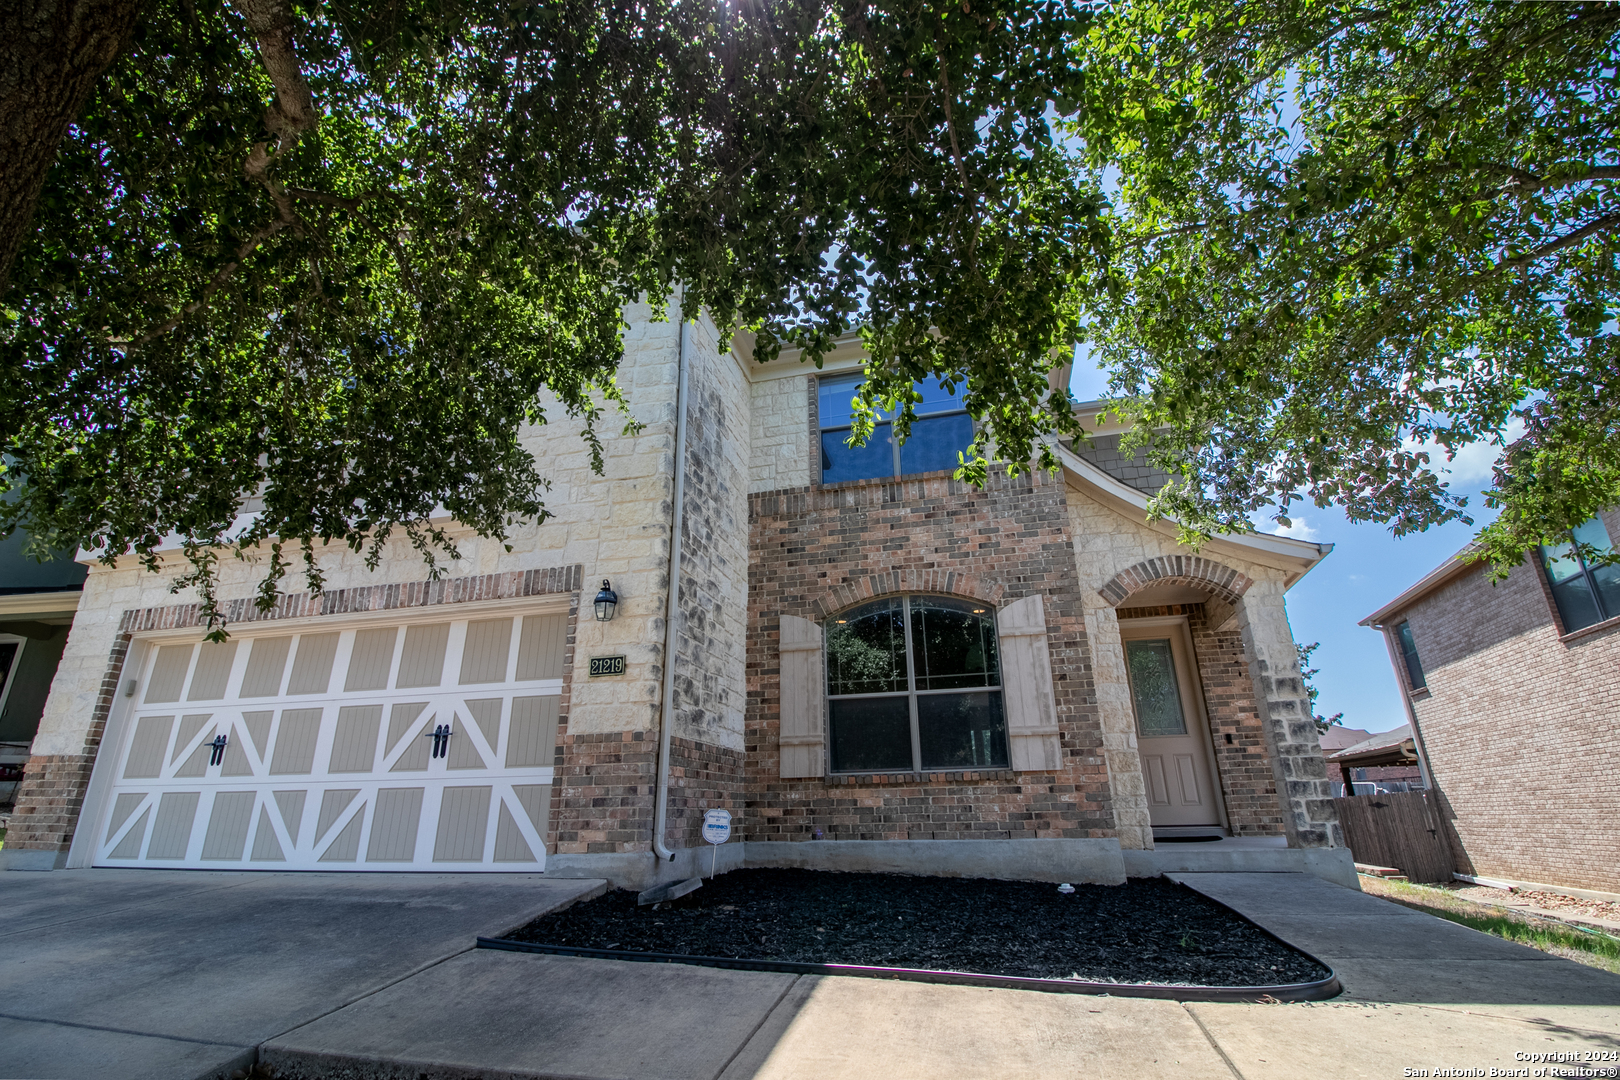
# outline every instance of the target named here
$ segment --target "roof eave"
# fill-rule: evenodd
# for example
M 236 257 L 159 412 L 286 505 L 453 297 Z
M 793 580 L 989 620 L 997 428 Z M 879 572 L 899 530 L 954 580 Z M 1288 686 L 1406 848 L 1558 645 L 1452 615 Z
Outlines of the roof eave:
M 1220 534 L 1205 542 L 1208 549 L 1261 564 L 1284 572 L 1286 588 L 1291 588 L 1332 550 L 1333 544 L 1323 544 L 1255 532 Z M 1149 497 L 1081 458 L 1055 440 L 1052 446 L 1066 472 L 1091 496 L 1099 502 L 1161 534 L 1175 537 L 1178 523 L 1166 518 L 1153 519 L 1148 510 Z
M 1399 613 L 1427 595 L 1472 571 L 1484 560 L 1477 555 L 1475 545 L 1470 544 L 1444 563 L 1432 570 L 1392 600 L 1360 621 L 1359 625 L 1380 629 L 1391 616 Z

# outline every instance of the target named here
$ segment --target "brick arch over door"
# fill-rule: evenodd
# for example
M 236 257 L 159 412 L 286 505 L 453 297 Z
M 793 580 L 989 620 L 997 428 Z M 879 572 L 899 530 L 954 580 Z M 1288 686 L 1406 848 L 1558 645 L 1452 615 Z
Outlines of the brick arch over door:
M 993 606 L 998 606 L 1006 590 L 1004 585 L 959 572 L 940 570 L 897 570 L 857 578 L 828 590 L 809 605 L 816 621 L 870 599 L 902 593 L 945 594 L 984 601 Z
M 1131 596 L 1148 588 L 1163 585 L 1183 585 L 1208 592 L 1218 599 L 1234 605 L 1253 584 L 1253 580 L 1239 571 L 1218 562 L 1198 556 L 1171 555 L 1154 557 L 1136 564 L 1118 573 L 1098 591 L 1109 606 L 1118 607 Z

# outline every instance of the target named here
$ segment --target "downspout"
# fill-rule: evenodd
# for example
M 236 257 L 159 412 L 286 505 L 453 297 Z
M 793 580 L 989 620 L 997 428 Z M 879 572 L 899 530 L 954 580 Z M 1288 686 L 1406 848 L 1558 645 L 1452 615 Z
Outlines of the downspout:
M 655 813 L 653 829 L 653 849 L 659 861 L 674 861 L 675 853 L 665 842 L 673 712 L 673 699 L 675 684 L 675 659 L 678 642 L 677 624 L 679 583 L 681 570 L 684 503 L 684 466 L 686 458 L 686 404 L 688 389 L 687 359 L 690 324 L 682 316 L 678 336 L 676 404 L 676 434 L 673 469 L 674 485 L 665 630 Z

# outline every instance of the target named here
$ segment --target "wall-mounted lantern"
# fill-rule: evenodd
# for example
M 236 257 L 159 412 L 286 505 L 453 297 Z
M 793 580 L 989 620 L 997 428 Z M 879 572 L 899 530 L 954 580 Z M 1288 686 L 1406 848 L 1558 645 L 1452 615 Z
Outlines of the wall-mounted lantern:
M 609 579 L 603 579 L 602 587 L 596 596 L 594 603 L 596 619 L 602 622 L 606 622 L 612 620 L 616 611 L 618 596 L 611 588 Z

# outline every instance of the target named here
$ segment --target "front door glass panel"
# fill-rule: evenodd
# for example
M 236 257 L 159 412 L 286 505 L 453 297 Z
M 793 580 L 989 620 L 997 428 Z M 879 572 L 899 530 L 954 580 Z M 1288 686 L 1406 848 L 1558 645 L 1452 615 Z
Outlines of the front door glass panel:
M 1125 642 L 1132 692 L 1135 703 L 1140 737 L 1185 736 L 1187 730 L 1171 645 L 1168 639 L 1134 640 Z

